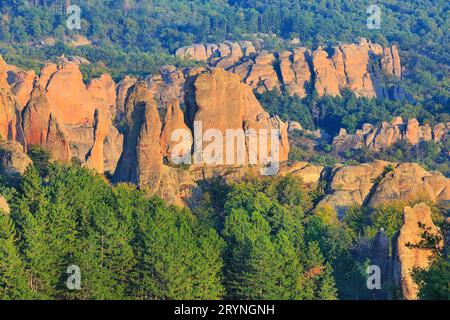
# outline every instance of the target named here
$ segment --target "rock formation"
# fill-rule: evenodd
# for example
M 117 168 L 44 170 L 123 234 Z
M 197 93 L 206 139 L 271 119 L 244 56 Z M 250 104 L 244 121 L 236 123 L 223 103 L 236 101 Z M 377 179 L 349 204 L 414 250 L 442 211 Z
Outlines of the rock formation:
M 52 112 L 49 100 L 46 96 L 44 91 L 38 83 L 32 93 L 29 101 L 23 112 L 23 123 L 22 123 L 25 139 L 28 145 L 39 145 L 49 151 L 53 160 L 67 161 L 71 159 L 71 154 L 68 143 L 65 136 L 62 132 L 59 124 Z
M 39 74 L 10 68 L 0 59 L 0 134 L 6 142 L 25 152 L 31 145 L 39 145 L 52 153 L 52 160 L 67 161 L 76 158 L 85 166 L 109 175 L 117 182 L 130 182 L 173 203 L 182 204 L 198 197 L 200 193 L 196 181 L 220 175 L 236 179 L 272 161 L 271 156 L 277 151 L 271 142 L 279 142 L 279 163 L 288 160 L 289 148 L 288 131 L 301 130 L 301 126 L 295 123 L 286 124 L 276 116 L 271 116 L 262 108 L 253 91 L 279 90 L 304 97 L 312 86 L 322 86 L 323 93 L 338 95 L 342 89 L 349 88 L 360 96 L 370 96 L 376 89 L 376 79 L 371 72 L 372 55 L 385 56 L 382 66 L 383 71 L 397 77 L 402 76 L 397 52 L 393 47 L 388 51 L 365 40 L 357 44 L 341 45 L 331 50 L 319 49 L 313 52 L 302 47 L 277 53 L 259 52 L 249 43 L 236 43 L 210 44 L 181 50 L 178 54 L 206 60 L 208 64 L 221 67 L 179 69 L 169 66 L 163 67 L 159 73 L 140 79 L 125 77 L 117 86 L 109 75 L 104 75 L 85 84 L 79 68 L 81 60 L 64 58 L 57 64 L 47 63 Z M 319 205 L 330 205 L 342 215 L 349 206 L 365 204 L 375 206 L 396 199 L 408 200 L 419 195 L 436 202 L 450 200 L 448 179 L 435 172 L 428 172 L 413 164 L 393 164 L 377 161 L 371 164 L 330 168 L 303 163 L 281 163 L 279 174 L 300 176 L 309 187 L 321 182 L 328 183 L 328 193 Z M 390 124 L 385 123 L 379 128 L 367 124 L 354 135 L 349 135 L 343 130 L 335 140 L 334 146 L 336 150 L 367 147 L 376 150 L 382 150 L 401 140 L 413 143 L 427 140 L 444 141 L 448 135 L 448 125 L 422 126 L 413 119 L 406 122 L 396 117 Z M 171 156 L 176 147 L 177 156 L 185 156 L 194 160 L 190 168 L 173 166 Z M 202 141 L 200 162 L 195 162 L 197 154 L 194 141 Z M 174 132 L 186 132 L 186 140 L 172 140 Z M 208 163 L 203 156 L 216 154 L 223 156 Z M 217 149 L 212 148 L 215 138 L 225 143 Z M 248 168 L 256 158 L 257 167 Z M 390 164 L 393 170 L 385 172 Z M 260 145 L 265 140 L 267 146 Z M 277 134 L 270 136 L 272 130 Z
M 311 186 L 315 186 L 322 179 L 326 169 L 322 166 L 312 165 L 306 162 L 297 162 L 295 163 L 286 165 L 281 168 L 279 173 L 281 176 L 290 175 L 296 176 L 301 178 L 306 185 Z
M 348 166 L 334 168 L 331 174 L 328 194 L 319 202 L 318 206 L 330 206 L 338 212 L 341 218 L 347 209 L 353 206 L 357 206 L 366 205 L 370 207 L 377 207 L 381 205 L 395 201 L 403 201 L 426 200 L 434 203 L 450 201 L 450 180 L 437 172 L 428 172 L 417 164 L 406 163 L 400 164 L 395 164 L 377 160 L 372 163 Z
M 176 98 L 168 107 L 167 112 L 162 131 L 161 136 L 161 144 L 162 152 L 163 156 L 167 158 L 171 157 L 175 143 L 176 144 L 182 143 L 182 147 L 176 156 L 183 157 L 191 154 L 193 141 L 192 133 L 186 124 L 185 116 L 179 105 L 179 102 Z M 178 131 L 176 130 L 183 130 L 190 134 L 186 141 L 180 139 L 177 141 L 172 141 L 172 135 Z
M 10 208 L 8 203 L 4 197 L 0 195 L 0 214 L 7 214 L 7 216 L 10 212 Z
M 407 97 L 406 93 L 398 86 L 394 86 L 390 89 L 383 88 L 380 79 L 384 76 L 401 79 L 402 73 L 399 52 L 395 45 L 386 48 L 362 38 L 358 43 L 344 44 L 331 48 L 320 47 L 312 52 L 302 47 L 280 52 L 265 52 L 257 51 L 251 43 L 228 43 L 216 45 L 209 44 L 205 45 L 199 44 L 181 48 L 176 52 L 176 56 L 183 59 L 191 59 L 206 62 L 211 66 L 220 67 L 237 74 L 241 76 L 242 80 L 260 93 L 273 90 L 284 91 L 288 94 L 304 97 L 314 88 L 320 96 L 324 95 L 339 96 L 342 90 L 348 89 L 354 92 L 358 97 L 403 99 Z
M 117 85 L 116 92 L 116 113 L 115 122 L 118 123 L 123 119 L 125 110 L 125 103 L 129 88 L 133 86 L 137 81 L 137 79 L 132 77 L 127 76 Z
M 24 145 L 22 129 L 20 125 L 21 120 L 20 109 L 13 94 L 7 81 L 6 64 L 0 56 L 0 138 L 3 139 L 18 141 Z
M 394 254 L 393 260 L 394 264 L 394 280 L 401 288 L 404 299 L 413 300 L 417 299 L 418 291 L 417 284 L 413 281 L 412 274 L 414 268 L 428 268 L 432 254 L 430 250 L 414 247 L 414 245 L 418 245 L 423 239 L 422 236 L 424 231 L 420 226 L 421 223 L 425 228 L 429 228 L 428 233 L 435 235 L 440 235 L 440 229 L 434 225 L 431 215 L 431 210 L 426 204 L 422 203 L 412 207 L 404 207 L 403 224 L 397 237 L 393 252 Z
M 12 80 L 11 89 L 15 96 L 20 110 L 21 112 L 25 106 L 30 99 L 30 96 L 34 86 L 34 82 L 36 78 L 36 75 L 34 71 L 20 71 L 14 75 L 14 79 Z
M 227 42 L 216 44 L 196 44 L 191 46 L 183 47 L 177 50 L 175 54 L 176 57 L 184 59 L 192 59 L 198 61 L 209 61 L 212 65 L 223 68 L 231 65 L 237 62 L 240 58 L 251 55 L 256 52 L 255 48 L 251 41 L 243 41 L 239 42 Z
M 371 192 L 377 178 L 380 177 L 385 169 L 390 163 L 383 161 L 375 161 L 372 163 L 340 167 L 335 168 L 332 173 L 332 177 L 329 185 L 330 193 L 323 198 L 317 206 L 329 206 L 335 209 L 341 218 L 343 216 L 346 210 L 353 206 L 359 206 L 363 205 Z
M 367 148 L 372 151 L 376 152 L 385 150 L 392 146 L 397 142 L 404 141 L 412 145 L 416 145 L 423 141 L 434 141 L 438 143 L 446 141 L 450 132 L 450 123 L 445 124 L 441 123 L 435 125 L 433 129 L 427 124 L 421 126 L 416 119 L 411 119 L 406 123 L 399 117 L 395 117 L 391 123 L 383 122 L 380 127 L 369 124 L 364 124 L 362 129 L 357 130 L 355 134 L 348 134 L 346 130 L 341 130 L 338 136 L 333 139 L 333 151 L 336 156 L 346 151 Z
M 271 130 L 280 130 L 276 139 L 279 139 L 279 161 L 287 160 L 289 149 L 289 144 L 287 140 L 287 126 L 277 118 L 271 118 L 268 113 L 264 111 L 249 86 L 241 82 L 240 77 L 219 68 L 208 70 L 197 77 L 192 88 L 195 98 L 194 102 L 187 103 L 190 113 L 195 114 L 192 125 L 200 122 L 202 126 L 200 134 L 204 135 L 210 129 L 218 130 L 224 143 L 222 154 L 222 163 L 233 164 L 237 163 L 242 164 L 236 157 L 245 156 L 242 163 L 249 163 L 249 158 L 254 150 L 258 145 L 245 138 L 245 155 L 239 153 L 239 143 L 235 143 L 235 139 L 227 139 L 227 129 L 243 135 L 248 130 L 255 130 L 259 141 L 265 140 L 270 147 L 272 139 L 264 134 L 270 134 Z M 227 142 L 231 142 L 234 150 L 233 159 L 225 159 Z M 256 150 L 257 157 L 260 162 L 271 150 L 264 155 L 262 150 Z M 194 140 L 196 137 L 194 132 Z
M 0 174 L 4 177 L 13 182 L 16 182 L 20 175 L 24 173 L 27 168 L 32 162 L 30 158 L 23 152 L 23 147 L 19 143 L 11 141 L 0 141 Z

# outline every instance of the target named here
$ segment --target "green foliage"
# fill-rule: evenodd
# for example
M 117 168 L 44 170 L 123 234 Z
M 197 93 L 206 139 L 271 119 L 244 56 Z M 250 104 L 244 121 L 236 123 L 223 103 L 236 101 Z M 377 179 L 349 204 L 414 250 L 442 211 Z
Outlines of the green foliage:
M 332 299 L 336 298 L 336 289 L 331 267 L 318 257 L 322 257 L 319 247 L 315 246 L 314 252 L 309 255 L 304 251 L 310 243 L 304 238 L 305 218 L 304 213 L 311 205 L 309 195 L 304 191 L 301 181 L 293 177 L 287 177 L 260 181 L 250 179 L 244 183 L 235 185 L 229 193 L 224 208 L 226 217 L 223 235 L 227 245 L 225 260 L 225 279 L 229 298 L 246 299 Z
M 27 155 L 28 155 L 39 172 L 40 176 L 44 176 L 48 174 L 47 168 L 48 170 L 49 163 L 51 156 L 50 152 L 42 148 L 41 146 L 37 145 L 31 145 L 27 147 Z
M 443 240 L 449 240 L 444 238 L 439 234 L 430 232 L 431 229 L 420 223 L 419 226 L 423 231 L 421 240 L 417 243 L 413 243 L 407 244 L 409 247 L 428 250 L 431 250 L 430 265 L 428 268 L 414 268 L 412 274 L 413 280 L 419 287 L 418 298 L 425 300 L 450 300 L 450 263 L 447 248 L 441 244 Z M 443 235 L 449 235 L 449 226 L 444 224 L 442 231 Z
M 0 291 L 3 298 L 72 299 L 217 299 L 222 297 L 224 291 L 221 278 L 223 242 L 214 230 L 200 225 L 190 212 L 167 206 L 159 200 L 147 198 L 133 186 L 121 185 L 112 188 L 105 179 L 82 167 L 53 164 L 46 169 L 45 184 L 34 166 L 30 166 L 23 177 L 20 186 L 11 199 L 11 218 L 1 215 L 0 220 L 0 255 L 3 259 L 0 268 L 0 283 L 5 283 L 5 290 Z M 81 273 L 81 290 L 70 291 L 66 286 L 67 268 L 72 265 L 80 266 Z
M 16 244 L 17 241 L 13 223 L 9 216 L 1 212 L 0 213 L 0 300 L 6 300 L 25 299 L 31 297 L 31 293 L 27 285 L 27 277 L 24 268 L 24 264 L 19 254 Z
M 414 281 L 418 284 L 419 288 L 419 298 L 425 300 L 450 300 L 450 262 L 442 258 L 438 258 L 437 260 L 432 263 L 428 270 L 420 269 L 416 269 L 413 273 Z

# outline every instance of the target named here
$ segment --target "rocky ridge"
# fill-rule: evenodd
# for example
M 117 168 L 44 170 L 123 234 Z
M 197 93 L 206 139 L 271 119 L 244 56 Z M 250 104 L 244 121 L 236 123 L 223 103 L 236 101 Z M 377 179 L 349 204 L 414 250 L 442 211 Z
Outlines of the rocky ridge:
M 251 42 L 228 42 L 220 44 L 197 44 L 178 49 L 175 54 L 179 58 L 206 62 L 211 66 L 217 66 L 239 75 L 243 81 L 260 93 L 273 90 L 284 91 L 290 95 L 305 97 L 313 87 L 320 96 L 324 95 L 339 96 L 342 90 L 347 89 L 352 91 L 359 97 L 373 97 L 397 99 L 401 99 L 406 96 L 398 86 L 387 89 L 381 85 L 381 78 L 385 76 L 396 79 L 402 79 L 402 70 L 400 56 L 396 45 L 384 48 L 380 45 L 372 43 L 363 37 L 358 43 L 344 44 L 330 48 L 320 47 L 315 50 L 299 47 L 279 52 L 271 52 L 256 50 Z
M 379 126 L 375 126 L 371 124 L 364 124 L 362 128 L 357 130 L 354 134 L 348 134 L 345 129 L 341 129 L 339 133 L 334 139 L 332 144 L 334 153 L 337 155 L 346 151 L 366 148 L 375 152 L 385 150 L 392 146 L 396 143 L 402 141 L 414 146 L 423 141 L 433 141 L 437 143 L 443 142 L 448 139 L 450 132 L 450 123 L 439 123 L 432 127 L 427 124 L 421 126 L 416 119 L 412 118 L 405 122 L 401 117 L 395 117 L 390 123 L 384 122 Z

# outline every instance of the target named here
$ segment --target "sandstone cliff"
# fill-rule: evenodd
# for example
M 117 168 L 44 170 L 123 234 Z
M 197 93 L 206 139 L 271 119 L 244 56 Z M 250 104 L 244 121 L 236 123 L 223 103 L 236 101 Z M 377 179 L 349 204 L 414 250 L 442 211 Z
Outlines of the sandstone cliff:
M 220 67 L 239 75 L 243 81 L 260 93 L 273 90 L 284 91 L 288 94 L 304 97 L 314 88 L 320 96 L 324 95 L 339 96 L 342 90 L 348 89 L 354 92 L 359 97 L 373 97 L 399 99 L 405 98 L 405 94 L 399 87 L 383 88 L 381 84 L 383 76 L 401 79 L 402 71 L 399 53 L 396 44 L 386 48 L 362 38 L 358 43 L 344 44 L 330 48 L 320 47 L 313 51 L 301 47 L 279 52 L 267 52 L 256 50 L 252 43 L 226 43 L 217 45 L 201 44 L 180 48 L 175 54 L 178 58 L 203 61 L 212 66 Z
M 426 249 L 411 247 L 411 245 L 417 245 L 423 240 L 422 236 L 425 231 L 420 227 L 420 224 L 427 228 L 429 233 L 435 235 L 440 235 L 440 230 L 432 221 L 430 208 L 426 204 L 422 203 L 412 207 L 404 207 L 403 224 L 395 242 L 393 262 L 394 280 L 401 288 L 404 299 L 413 300 L 417 299 L 418 289 L 417 284 L 413 281 L 412 274 L 414 268 L 427 268 L 431 262 L 432 252 Z
M 377 207 L 383 204 L 395 201 L 412 201 L 420 199 L 430 201 L 434 203 L 450 201 L 450 180 L 437 172 L 428 172 L 417 164 L 406 163 L 400 164 L 389 163 L 384 161 L 374 161 L 373 163 L 348 166 L 343 167 L 339 166 L 333 169 L 330 180 L 328 194 L 319 202 L 318 206 L 330 206 L 336 210 L 342 218 L 347 209 L 353 206 L 358 206 L 365 205 L 371 207 Z
M 404 141 L 412 145 L 416 145 L 423 141 L 428 141 L 443 142 L 447 140 L 450 132 L 450 123 L 445 124 L 439 123 L 432 128 L 427 124 L 421 126 L 416 119 L 410 119 L 405 123 L 401 117 L 395 117 L 391 123 L 383 122 L 380 127 L 369 124 L 364 124 L 362 129 L 357 130 L 355 134 L 348 134 L 346 130 L 342 129 L 339 134 L 333 141 L 333 151 L 336 156 L 346 151 L 366 148 L 372 151 L 382 151 L 387 149 L 392 146 L 397 142 Z
M 122 149 L 122 137 L 112 123 L 116 112 L 116 85 L 109 75 L 104 75 L 97 79 L 93 79 L 87 86 L 84 84 L 77 60 L 69 59 L 62 59 L 60 64 L 49 63 L 44 66 L 38 76 L 31 72 L 20 71 L 15 74 L 14 80 L 11 86 L 15 95 L 20 123 L 17 127 L 16 133 L 10 131 L 13 126 L 9 125 L 9 139 L 21 142 L 24 146 L 36 144 L 41 146 L 51 152 L 53 160 L 69 161 L 74 157 L 83 163 L 87 160 L 87 165 L 91 168 L 113 173 Z M 25 139 L 21 139 L 17 133 L 24 130 Z M 104 116 L 101 121 L 97 117 L 97 110 Z M 8 124 L 7 119 L 0 121 L 0 123 Z M 102 130 L 98 129 L 101 124 Z
M 192 125 L 196 122 L 203 124 L 199 134 L 203 135 L 210 129 L 220 130 L 224 142 L 220 161 L 231 165 L 249 163 L 249 158 L 254 148 L 258 148 L 258 145 L 252 144 L 247 137 L 245 141 L 245 155 L 239 152 L 239 137 L 236 141 L 227 138 L 227 129 L 244 135 L 244 131 L 253 130 L 259 135 L 259 140 L 266 140 L 270 152 L 271 138 L 261 132 L 269 133 L 272 129 L 280 131 L 277 137 L 280 142 L 278 161 L 286 161 L 289 153 L 289 144 L 287 140 L 287 126 L 278 119 L 270 117 L 268 113 L 264 111 L 249 86 L 241 82 L 238 76 L 219 68 L 208 70 L 197 77 L 192 89 L 195 96 L 195 102 L 187 103 L 190 113 L 195 114 Z M 233 148 L 232 159 L 226 159 L 228 141 L 233 145 L 229 146 Z M 263 150 L 256 150 L 258 162 L 263 162 L 265 155 Z M 245 157 L 242 161 L 237 158 L 241 156 Z
M 174 203 L 183 204 L 199 197 L 200 193 L 196 181 L 219 175 L 227 175 L 232 179 L 240 177 L 266 163 L 276 151 L 271 144 L 270 131 L 276 129 L 275 141 L 279 142 L 280 175 L 299 175 L 309 187 L 326 182 L 328 195 L 319 204 L 333 206 L 342 214 L 351 205 L 366 205 L 375 206 L 396 199 L 411 199 L 419 194 L 435 202 L 450 200 L 448 179 L 437 173 L 428 172 L 413 164 L 398 165 L 379 161 L 363 165 L 329 168 L 303 163 L 283 163 L 288 159 L 289 149 L 288 132 L 300 127 L 293 123 L 287 124 L 263 110 L 252 90 L 289 90 L 292 94 L 305 95 L 314 71 L 314 55 L 327 61 L 321 68 L 333 68 L 338 91 L 345 87 L 368 92 L 367 72 L 359 70 L 366 64 L 365 52 L 376 55 L 385 54 L 381 47 L 363 41 L 357 44 L 343 45 L 329 57 L 330 52 L 319 49 L 313 52 L 300 48 L 278 54 L 256 52 L 249 46 L 230 44 L 205 47 L 206 52 L 220 52 L 207 56 L 208 62 L 220 65 L 239 57 L 230 69 L 214 68 L 178 69 L 169 66 L 162 68 L 160 73 L 139 80 L 128 77 L 116 85 L 109 75 L 105 75 L 84 84 L 77 59 L 62 59 L 59 64 L 47 63 L 38 74 L 17 70 L 7 72 L 13 75 L 7 82 L 6 65 L 3 61 L 0 94 L 0 127 L 5 140 L 16 142 L 25 151 L 28 146 L 36 144 L 50 151 L 54 160 L 69 161 L 74 157 L 89 168 L 114 176 L 114 181 L 134 183 Z M 335 139 L 335 145 L 367 146 L 376 149 L 382 149 L 400 140 L 416 143 L 423 140 L 445 141 L 449 128 L 442 123 L 433 127 L 421 126 L 413 119 L 405 123 L 397 117 L 391 124 L 385 124 L 380 128 L 367 125 L 355 135 L 342 134 Z M 227 130 L 233 130 L 232 145 L 228 160 L 226 143 L 216 151 L 223 156 L 218 161 L 194 163 L 188 170 L 173 166 L 172 154 L 175 147 L 177 155 L 195 161 L 194 141 L 203 140 L 202 148 L 210 147 L 215 138 L 227 142 Z M 398 61 L 394 51 L 390 50 L 391 57 L 384 60 L 384 69 L 390 69 L 394 76 L 400 76 Z M 266 148 L 254 142 L 251 132 L 260 133 L 259 140 L 268 142 Z M 178 131 L 187 133 L 186 140 L 172 140 L 172 134 Z M 253 155 L 258 165 L 254 168 L 247 168 Z M 239 151 L 240 138 L 243 142 L 244 152 Z M 393 165 L 393 171 L 385 172 L 387 165 Z M 216 129 L 220 135 L 211 134 L 211 129 Z M 201 127 L 196 130 L 195 123 L 201 123 Z

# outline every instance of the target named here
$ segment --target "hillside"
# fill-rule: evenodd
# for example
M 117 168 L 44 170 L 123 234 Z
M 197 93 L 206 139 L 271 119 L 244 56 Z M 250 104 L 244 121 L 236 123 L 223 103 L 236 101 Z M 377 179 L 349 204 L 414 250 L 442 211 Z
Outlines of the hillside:
M 153 300 L 220 300 L 449 299 L 450 197 L 450 128 L 448 20 L 449 5 L 445 0 L 379 1 L 382 12 L 381 30 L 371 30 L 366 27 L 368 1 L 281 1 L 197 0 L 190 1 L 114 0 L 74 1 L 18 0 L 0 2 L 0 299 Z M 80 4 L 81 30 L 67 29 L 65 7 Z M 379 270 L 376 288 L 370 286 L 368 270 Z M 66 279 L 71 272 L 81 272 L 82 284 Z

